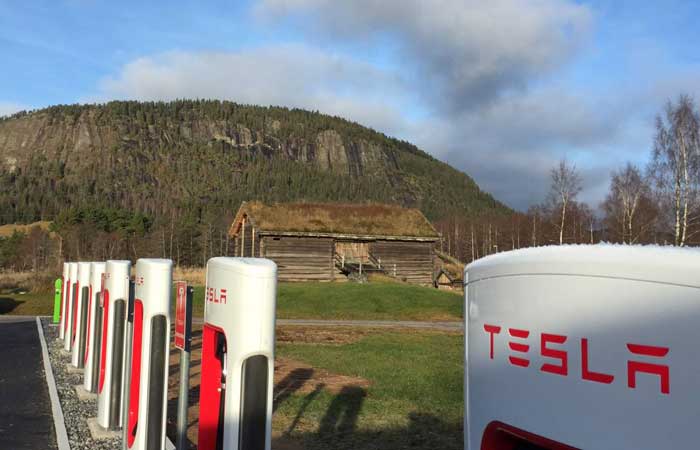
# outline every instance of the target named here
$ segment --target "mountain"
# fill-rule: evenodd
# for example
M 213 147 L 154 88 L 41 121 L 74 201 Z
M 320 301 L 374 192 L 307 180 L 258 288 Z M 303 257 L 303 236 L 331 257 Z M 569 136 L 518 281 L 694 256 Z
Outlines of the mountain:
M 385 202 L 420 208 L 431 220 L 453 215 L 471 215 L 489 212 L 508 212 L 508 208 L 480 189 L 469 176 L 434 158 L 412 145 L 340 118 L 297 109 L 252 106 L 215 101 L 129 102 L 118 101 L 100 105 L 61 105 L 0 119 L 0 223 L 29 222 L 52 219 L 68 208 L 117 208 L 141 213 L 156 218 L 185 213 L 196 215 L 199 219 L 234 213 L 242 201 L 257 199 L 265 202 L 298 200 L 315 201 Z

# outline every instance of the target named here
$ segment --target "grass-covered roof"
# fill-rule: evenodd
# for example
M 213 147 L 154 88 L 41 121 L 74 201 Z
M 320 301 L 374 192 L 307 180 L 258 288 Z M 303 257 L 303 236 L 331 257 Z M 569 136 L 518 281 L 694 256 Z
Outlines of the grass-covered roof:
M 262 232 L 355 235 L 359 236 L 374 236 L 438 238 L 439 234 L 419 209 L 382 204 L 314 203 L 285 203 L 265 204 L 258 202 L 244 202 L 239 209 L 231 229 L 232 236 L 238 234 L 243 217 L 247 217 L 247 223 Z

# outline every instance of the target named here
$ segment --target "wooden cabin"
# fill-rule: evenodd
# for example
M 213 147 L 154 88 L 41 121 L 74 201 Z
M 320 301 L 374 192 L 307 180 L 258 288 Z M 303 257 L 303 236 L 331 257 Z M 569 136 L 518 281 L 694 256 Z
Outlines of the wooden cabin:
M 266 204 L 258 202 L 244 202 L 238 211 L 229 232 L 234 241 L 236 256 L 269 258 L 278 264 L 278 279 L 285 281 L 344 281 L 350 276 L 378 272 L 412 283 L 432 285 L 435 268 L 434 250 L 440 236 L 433 226 L 419 210 L 379 204 L 326 204 L 300 203 Z

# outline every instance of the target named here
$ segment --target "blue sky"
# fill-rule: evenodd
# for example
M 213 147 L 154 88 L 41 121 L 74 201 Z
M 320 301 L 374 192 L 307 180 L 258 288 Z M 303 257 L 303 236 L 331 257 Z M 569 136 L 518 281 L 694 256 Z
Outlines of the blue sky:
M 699 2 L 675 0 L 660 2 L 639 1 L 505 0 L 350 0 L 253 0 L 233 2 L 114 2 L 83 0 L 21 2 L 0 0 L 0 53 L 4 62 L 0 75 L 0 114 L 61 103 L 100 102 L 116 99 L 166 100 L 176 98 L 218 98 L 248 103 L 296 106 L 339 115 L 413 142 L 435 156 L 472 175 L 482 187 L 515 208 L 523 209 L 545 198 L 548 170 L 562 157 L 575 163 L 585 180 L 582 198 L 596 207 L 606 193 L 610 171 L 629 160 L 644 166 L 652 143 L 654 117 L 668 99 L 686 93 L 697 96 L 700 86 L 699 38 L 695 23 L 700 14 Z

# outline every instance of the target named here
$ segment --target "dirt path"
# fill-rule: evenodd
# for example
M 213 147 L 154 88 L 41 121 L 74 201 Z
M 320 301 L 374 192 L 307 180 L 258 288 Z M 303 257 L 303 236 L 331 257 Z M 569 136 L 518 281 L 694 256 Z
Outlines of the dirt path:
M 306 319 L 277 319 L 276 324 L 279 326 L 302 326 L 325 327 L 340 327 L 371 328 L 406 329 L 417 329 L 458 332 L 463 330 L 463 322 L 452 321 L 448 322 L 401 321 L 350 320 L 328 320 Z M 202 318 L 193 318 L 193 323 L 200 325 L 204 322 Z

